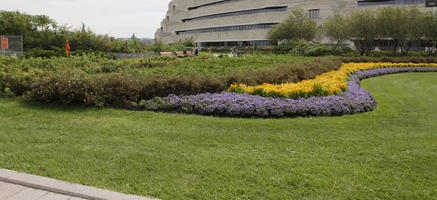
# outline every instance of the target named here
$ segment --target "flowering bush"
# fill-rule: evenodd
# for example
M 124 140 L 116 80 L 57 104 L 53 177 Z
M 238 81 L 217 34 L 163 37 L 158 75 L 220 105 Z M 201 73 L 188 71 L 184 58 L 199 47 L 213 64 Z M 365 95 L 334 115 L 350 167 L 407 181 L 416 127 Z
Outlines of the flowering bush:
M 320 96 L 337 95 L 346 90 L 350 74 L 360 71 L 372 69 L 392 67 L 437 67 L 437 64 L 433 63 L 346 63 L 338 70 L 325 73 L 319 75 L 314 79 L 306 80 L 296 83 L 273 84 L 265 83 L 261 85 L 253 86 L 247 86 L 244 84 L 234 84 L 229 88 L 228 92 L 246 93 L 269 97 L 280 97 L 297 99 L 300 98 L 307 98 L 313 96 Z
M 437 68 L 423 67 L 392 67 L 390 68 L 377 68 L 358 72 L 349 76 L 349 80 L 347 84 L 347 91 L 335 96 L 329 96 L 315 97 L 296 99 L 282 98 L 264 97 L 245 93 L 241 94 L 229 92 L 216 93 L 214 94 L 208 93 L 186 96 L 180 96 L 172 95 L 162 98 L 155 98 L 151 100 L 133 104 L 133 109 L 156 111 L 191 113 L 206 115 L 237 117 L 286 117 L 309 116 L 337 116 L 347 114 L 352 114 L 373 111 L 376 107 L 376 103 L 373 96 L 367 91 L 360 87 L 360 80 L 367 78 L 388 74 L 404 72 L 437 72 Z

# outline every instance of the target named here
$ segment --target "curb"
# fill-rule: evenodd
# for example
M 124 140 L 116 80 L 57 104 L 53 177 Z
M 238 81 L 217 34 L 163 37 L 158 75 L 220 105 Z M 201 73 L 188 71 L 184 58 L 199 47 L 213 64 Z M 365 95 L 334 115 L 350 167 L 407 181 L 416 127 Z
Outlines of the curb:
M 14 184 L 55 193 L 76 197 L 85 199 L 96 200 L 158 200 L 155 199 L 133 195 L 126 194 L 107 190 L 100 189 L 88 186 L 81 185 L 39 176 L 17 172 L 10 170 L 0 168 L 0 181 Z

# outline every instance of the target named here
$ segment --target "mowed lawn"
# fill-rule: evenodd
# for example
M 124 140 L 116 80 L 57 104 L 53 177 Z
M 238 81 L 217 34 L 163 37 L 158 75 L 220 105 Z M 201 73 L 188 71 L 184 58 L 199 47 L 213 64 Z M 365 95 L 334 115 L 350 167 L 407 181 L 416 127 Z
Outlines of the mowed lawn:
M 374 112 L 349 116 L 337 117 L 271 119 L 240 119 L 209 117 L 190 115 L 141 112 L 113 109 L 104 109 L 51 105 L 15 99 L 0 99 L 0 167 L 128 193 L 164 199 L 437 199 L 437 73 L 409 73 L 378 77 L 363 81 L 363 86 L 374 94 L 379 106 Z

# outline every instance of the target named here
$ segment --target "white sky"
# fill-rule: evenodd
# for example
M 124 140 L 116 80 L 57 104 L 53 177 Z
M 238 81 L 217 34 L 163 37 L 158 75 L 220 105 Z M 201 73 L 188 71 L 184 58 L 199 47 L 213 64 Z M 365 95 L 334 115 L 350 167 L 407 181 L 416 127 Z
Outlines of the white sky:
M 47 15 L 62 25 L 68 25 L 75 29 L 80 29 L 82 21 L 88 27 L 98 34 L 108 34 L 115 37 L 122 37 L 124 38 L 131 37 L 132 33 L 141 38 L 145 37 L 150 38 L 154 38 L 154 31 L 160 27 L 160 22 L 165 16 L 170 0 L 1 0 L 0 6 L 0 10 L 14 11 L 18 11 L 33 15 L 42 14 Z

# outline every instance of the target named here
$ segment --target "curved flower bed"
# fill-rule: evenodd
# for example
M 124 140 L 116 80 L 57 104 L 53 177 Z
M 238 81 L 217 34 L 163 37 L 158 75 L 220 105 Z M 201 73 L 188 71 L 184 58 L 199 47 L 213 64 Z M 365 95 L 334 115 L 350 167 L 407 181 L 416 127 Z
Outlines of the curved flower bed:
M 367 91 L 360 87 L 360 82 L 362 79 L 389 74 L 405 72 L 437 72 L 437 68 L 425 67 L 392 67 L 390 68 L 380 68 L 357 72 L 349 76 L 348 87 L 347 91 L 335 96 L 325 96 L 296 99 L 264 97 L 248 94 L 241 94 L 229 92 L 218 93 L 212 94 L 208 93 L 188 96 L 177 96 L 173 95 L 163 98 L 157 98 L 147 101 L 141 101 L 139 104 L 133 103 L 133 108 L 141 110 L 187 113 L 192 113 L 206 115 L 237 117 L 286 117 L 309 116 L 337 116 L 347 114 L 352 114 L 373 111 L 376 107 L 376 103 L 373 96 Z
M 229 88 L 229 92 L 246 93 L 269 97 L 280 97 L 297 99 L 300 98 L 305 98 L 313 96 L 320 96 L 337 95 L 347 90 L 347 82 L 349 79 L 349 75 L 361 71 L 380 68 L 403 67 L 437 67 L 437 64 L 433 63 L 346 63 L 338 70 L 329 72 L 318 75 L 315 79 L 300 81 L 302 82 L 294 83 L 272 84 L 266 83 L 256 86 L 247 86 L 243 84 L 233 85 Z

